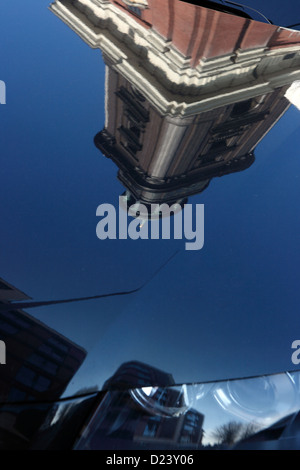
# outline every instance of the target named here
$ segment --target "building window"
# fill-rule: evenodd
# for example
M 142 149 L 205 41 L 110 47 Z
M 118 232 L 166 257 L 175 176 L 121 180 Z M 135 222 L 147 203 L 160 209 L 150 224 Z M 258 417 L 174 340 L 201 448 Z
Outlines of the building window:
M 251 110 L 252 106 L 252 99 L 251 99 L 237 103 L 233 106 L 230 117 L 234 118 L 242 115 L 247 113 Z
M 297 53 L 288 53 L 290 54 L 286 54 L 283 58 L 283 60 L 289 60 L 294 58 L 296 54 Z
M 17 325 L 23 329 L 26 329 L 31 327 L 33 323 L 26 319 L 24 313 L 17 311 L 12 310 L 8 312 L 8 316 L 7 318 Z
M 143 436 L 151 437 L 155 437 L 156 433 L 157 433 L 158 429 L 161 419 L 158 417 L 151 417 L 147 422 L 146 426 L 143 433 Z
M 52 347 L 46 344 L 42 344 L 39 348 L 39 351 L 43 353 L 49 357 L 50 358 L 61 363 L 64 361 L 65 357 L 65 355 L 59 351 L 54 350 Z
M 60 340 L 54 337 L 50 337 L 48 340 L 48 343 L 54 346 L 64 352 L 67 353 L 69 349 L 69 347 Z
M 33 388 L 37 391 L 41 392 L 45 391 L 49 388 L 50 384 L 51 383 L 49 379 L 43 376 L 39 376 L 35 382 L 33 386 Z
M 20 383 L 26 386 L 39 392 L 42 392 L 48 389 L 51 383 L 51 381 L 47 378 L 26 367 L 21 367 L 16 376 L 16 380 Z
M 122 100 L 125 106 L 125 109 L 130 111 L 130 113 L 134 116 L 136 121 L 145 123 L 149 121 L 149 113 L 141 103 L 143 99 L 142 95 L 135 90 L 133 93 L 126 89 L 125 87 L 121 86 L 119 90 L 115 94 Z
M 31 356 L 28 360 L 30 363 L 38 367 L 48 373 L 52 375 L 56 374 L 58 369 L 58 365 L 53 362 L 48 360 L 42 356 L 35 353 L 31 355 Z
M 16 379 L 25 386 L 32 387 L 33 384 L 37 374 L 32 370 L 26 367 L 22 367 L 18 372 L 16 376 Z
M 213 142 L 212 143 L 210 148 L 209 149 L 208 153 L 212 154 L 224 152 L 228 148 L 227 145 L 226 139 L 221 139 L 223 140 L 217 140 Z
M 141 17 L 141 13 L 142 13 L 140 8 L 132 6 L 128 6 L 128 10 L 136 15 L 136 16 Z
M 140 133 L 141 133 L 139 128 L 133 124 L 129 122 L 128 125 L 128 127 L 131 133 L 134 134 L 137 139 L 141 138 L 140 137 Z
M 4 320 L 0 320 L 0 331 L 2 334 L 6 334 L 11 335 L 15 334 L 19 331 L 16 327 Z

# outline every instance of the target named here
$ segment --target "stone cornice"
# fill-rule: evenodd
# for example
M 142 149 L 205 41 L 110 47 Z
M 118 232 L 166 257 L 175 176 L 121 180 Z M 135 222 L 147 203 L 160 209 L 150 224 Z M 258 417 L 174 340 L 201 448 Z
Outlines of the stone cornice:
M 195 69 L 189 66 L 189 58 L 184 56 L 154 30 L 145 28 L 128 15 L 109 2 L 98 0 L 58 0 L 50 6 L 51 10 L 86 42 L 90 47 L 101 49 L 111 66 L 128 80 L 162 113 L 174 115 L 190 115 L 273 91 L 276 88 L 287 85 L 300 78 L 300 47 L 294 45 L 270 50 L 266 48 L 254 48 L 246 50 L 237 50 L 233 53 L 208 59 L 203 58 Z M 283 59 L 289 54 L 293 55 L 289 60 Z

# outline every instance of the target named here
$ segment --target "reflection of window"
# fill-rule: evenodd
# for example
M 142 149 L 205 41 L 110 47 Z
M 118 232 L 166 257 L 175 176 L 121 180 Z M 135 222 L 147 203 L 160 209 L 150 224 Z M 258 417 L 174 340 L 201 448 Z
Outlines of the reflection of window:
M 286 54 L 283 58 L 283 60 L 287 60 L 291 59 L 295 57 L 296 53 L 288 53 L 290 54 Z
M 137 386 L 143 386 L 145 384 L 145 380 L 141 377 L 139 377 L 136 382 Z
M 135 14 L 136 15 L 140 17 L 141 17 L 141 9 L 137 7 L 132 6 L 128 6 L 128 10 Z
M 10 334 L 14 334 L 18 332 L 19 331 L 16 327 L 9 323 L 4 320 L 0 320 L 0 332 L 3 333 Z
M 49 379 L 43 376 L 39 376 L 35 382 L 33 388 L 36 390 L 41 392 L 46 390 L 49 388 L 50 384 L 51 383 Z
M 190 444 L 191 442 L 191 437 L 188 435 L 182 435 L 180 438 L 179 442 L 182 444 Z
M 57 373 L 58 367 L 55 363 L 48 360 L 42 356 L 34 353 L 35 354 L 32 354 L 28 360 L 30 363 L 35 365 L 52 375 L 54 375 Z
M 225 139 L 222 140 L 219 140 L 213 141 L 210 147 L 206 153 L 207 154 L 201 155 L 199 156 L 201 165 L 202 164 L 206 164 L 211 163 L 217 161 L 222 161 L 223 159 L 223 152 L 228 151 L 229 147 L 227 147 L 227 144 Z
M 32 370 L 27 368 L 28 367 L 22 367 L 18 372 L 16 376 L 16 379 L 23 384 L 29 387 L 31 387 L 37 374 Z
M 252 99 L 251 99 L 236 103 L 233 107 L 232 111 L 231 112 L 231 117 L 237 117 L 246 113 L 249 112 L 252 106 Z
M 131 92 L 124 87 L 122 85 L 119 90 L 115 94 L 122 100 L 126 107 L 130 112 L 131 114 L 135 116 L 137 122 L 144 122 L 144 123 L 149 121 L 149 113 L 145 107 L 139 102 L 143 100 L 136 94 L 139 92 L 135 91 Z
M 200 415 L 191 411 L 186 413 L 184 423 L 182 429 L 180 440 L 180 442 L 185 443 L 192 442 L 196 442 L 200 435 L 202 430 L 201 425 L 201 420 Z
M 69 349 L 68 346 L 61 341 L 54 337 L 52 337 L 48 339 L 48 343 L 56 347 L 62 351 L 67 353 Z
M 128 129 L 122 126 L 117 130 L 119 130 L 122 136 L 129 142 L 136 147 L 137 150 L 141 150 L 142 149 L 142 145 L 140 144 L 136 134 L 136 131 L 132 132 L 132 128 Z
M 8 318 L 23 329 L 28 328 L 32 326 L 32 323 L 24 317 L 24 314 L 20 312 L 16 311 L 9 311 L 8 316 Z
M 27 393 L 26 392 L 15 387 L 12 387 L 7 398 L 7 401 L 12 401 L 10 402 L 17 401 L 32 401 L 36 400 L 36 397 Z
M 120 132 L 120 144 L 135 158 L 137 152 L 142 150 L 142 144 L 140 144 L 137 134 L 138 132 L 137 128 L 133 127 L 128 129 L 122 126 L 118 129 Z
M 137 138 L 138 140 L 140 136 L 140 129 L 136 126 L 131 123 L 129 123 L 129 128 L 130 132 L 132 132 Z
M 146 372 L 145 367 L 141 366 L 138 364 L 134 364 L 134 369 L 136 369 L 144 373 L 148 372 L 147 371 Z
M 125 150 L 129 152 L 131 156 L 137 160 L 136 155 L 137 150 L 136 147 L 128 142 L 124 141 L 122 141 L 120 142 L 123 148 L 125 148 Z
M 213 142 L 210 147 L 208 153 L 212 154 L 213 153 L 219 153 L 225 151 L 227 148 L 227 143 L 225 139 L 221 140 L 218 140 Z
M 155 436 L 158 430 L 158 427 L 160 423 L 160 418 L 158 417 L 152 417 L 148 419 L 146 426 L 143 433 L 144 436 L 153 437 Z
M 47 378 L 26 367 L 22 366 L 16 375 L 16 380 L 24 385 L 25 385 L 37 391 L 41 392 L 46 390 L 49 388 L 51 381 Z
M 42 352 L 50 358 L 57 361 L 62 362 L 64 361 L 64 354 L 59 351 L 54 350 L 52 347 L 46 344 L 42 344 L 39 348 L 39 351 Z
M 144 102 L 145 100 L 144 96 L 134 87 L 132 85 L 131 89 L 132 93 L 139 101 Z
M 178 426 L 179 422 L 178 418 L 172 417 L 173 418 L 168 418 L 163 420 L 161 425 L 160 428 L 159 437 L 161 438 L 170 439 L 174 440 L 174 435 Z

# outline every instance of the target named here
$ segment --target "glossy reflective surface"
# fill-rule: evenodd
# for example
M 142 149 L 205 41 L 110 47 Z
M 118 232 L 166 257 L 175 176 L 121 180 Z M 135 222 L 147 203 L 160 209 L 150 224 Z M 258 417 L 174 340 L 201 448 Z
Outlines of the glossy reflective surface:
M 169 4 L 149 0 L 146 8 L 121 1 L 61 0 L 51 4 L 28 2 L 21 20 L 10 6 L 1 6 L 1 40 L 8 44 L 3 57 L 0 95 L 2 180 L 0 189 L 1 205 L 0 339 L 5 355 L 0 362 L 0 398 L 3 403 L 45 402 L 111 388 L 112 380 L 126 363 L 142 364 L 148 371 L 137 384 L 135 375 L 118 388 L 163 387 L 277 373 L 300 368 L 292 358 L 292 342 L 297 339 L 299 250 L 298 235 L 300 226 L 297 205 L 299 194 L 299 109 L 298 89 L 300 56 L 300 32 L 242 16 L 175 0 Z M 102 214 L 96 211 L 103 204 L 110 204 L 117 216 L 114 239 L 99 237 Z M 187 243 L 201 240 L 203 225 L 184 227 L 183 236 L 175 238 L 177 224 L 185 224 L 190 208 L 194 218 L 199 205 L 204 205 L 204 243 L 187 250 Z M 277 7 L 264 13 L 276 24 L 288 27 L 299 15 L 298 6 L 292 2 L 279 22 Z M 174 216 L 160 217 L 159 210 L 147 221 L 151 203 L 174 209 Z M 6 429 L 14 430 L 14 418 L 5 412 L 1 415 Z M 171 225 L 169 239 L 162 239 L 163 223 Z M 124 235 L 120 229 L 122 219 L 132 228 Z M 151 226 L 162 231 L 151 239 Z
M 274 440 L 282 436 L 295 437 L 299 431 L 289 434 L 287 430 L 296 419 L 299 409 L 299 373 L 293 373 L 215 383 L 195 384 L 179 387 L 171 386 L 167 388 L 149 387 L 127 391 L 114 391 L 107 394 L 96 411 L 83 435 L 76 444 L 76 449 L 164 449 L 220 449 L 231 448 L 239 443 L 241 449 L 253 440 L 260 441 Z M 132 369 L 138 365 L 131 364 Z M 129 365 L 123 366 L 128 370 Z

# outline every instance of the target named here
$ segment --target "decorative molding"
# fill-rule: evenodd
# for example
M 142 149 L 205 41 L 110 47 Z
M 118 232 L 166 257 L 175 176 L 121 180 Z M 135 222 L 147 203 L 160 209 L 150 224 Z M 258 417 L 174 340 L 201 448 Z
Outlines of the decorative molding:
M 190 115 L 270 92 L 278 87 L 289 85 L 295 80 L 300 79 L 300 47 L 296 45 L 269 50 L 263 47 L 244 50 L 239 49 L 233 53 L 208 59 L 202 58 L 198 66 L 194 68 L 190 66 L 190 58 L 184 56 L 174 48 L 171 42 L 166 40 L 153 30 L 145 28 L 128 15 L 109 2 L 101 0 L 58 0 L 50 6 L 51 11 L 55 14 L 83 39 L 91 47 L 100 49 L 110 62 L 110 66 L 131 82 L 161 113 L 182 116 Z M 283 61 L 287 54 L 296 54 L 289 60 Z

